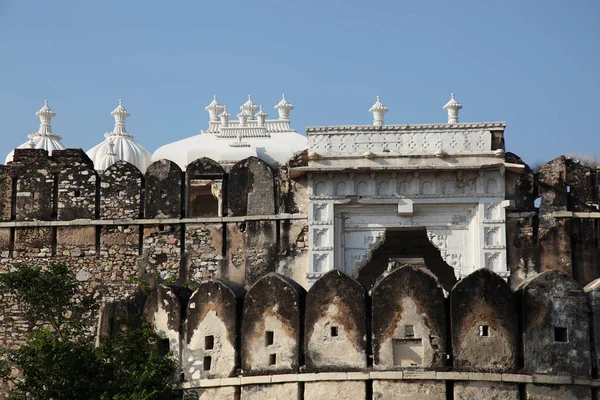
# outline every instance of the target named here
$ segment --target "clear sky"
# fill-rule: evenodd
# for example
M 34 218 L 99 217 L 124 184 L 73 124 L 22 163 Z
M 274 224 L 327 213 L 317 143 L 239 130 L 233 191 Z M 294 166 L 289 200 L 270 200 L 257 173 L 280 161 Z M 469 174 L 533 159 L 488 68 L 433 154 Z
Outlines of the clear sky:
M 47 98 L 56 114 L 52 129 L 63 136 L 64 145 L 87 150 L 104 139 L 104 133 L 113 129 L 111 113 L 121 97 L 130 114 L 127 131 L 136 134 L 136 140 L 151 151 L 166 143 L 197 134 L 207 126 L 208 115 L 204 109 L 215 93 L 234 115 L 249 93 L 274 118 L 277 114 L 273 108 L 283 92 L 297 108 L 291 113 L 292 125 L 303 134 L 305 126 L 370 124 L 373 116 L 367 111 L 379 94 L 389 110 L 385 123 L 393 124 L 446 122 L 446 113 L 442 109 L 452 91 L 464 107 L 460 114 L 461 122 L 484 121 L 507 121 L 506 147 L 531 163 L 569 153 L 600 155 L 599 106 L 600 76 L 600 0 L 410 1 L 273 0 L 265 1 L 188 1 L 62 0 L 56 1 L 0 0 L 0 161 L 14 147 L 28 140 L 26 135 L 36 131 L 40 120 L 34 115 Z

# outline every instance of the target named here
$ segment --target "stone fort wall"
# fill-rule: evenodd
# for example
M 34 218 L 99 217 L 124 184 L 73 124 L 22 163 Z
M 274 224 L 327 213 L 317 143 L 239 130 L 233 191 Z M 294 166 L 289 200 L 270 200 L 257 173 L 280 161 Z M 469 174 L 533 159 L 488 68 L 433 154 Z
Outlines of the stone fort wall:
M 252 378 L 259 385 L 282 382 L 279 388 L 291 388 L 311 399 L 310 386 L 318 388 L 321 381 L 345 383 L 346 379 L 374 398 L 394 398 L 376 394 L 385 388 L 401 394 L 400 386 L 411 384 L 407 393 L 438 393 L 425 381 L 432 381 L 447 394 L 463 387 L 466 392 L 513 385 L 523 397 L 526 390 L 551 379 L 519 374 L 506 378 L 502 375 L 517 372 L 571 375 L 569 385 L 582 381 L 587 394 L 595 384 L 595 366 L 585 373 L 558 368 L 559 357 L 545 363 L 554 367 L 541 372 L 527 367 L 528 359 L 524 346 L 527 330 L 521 325 L 515 339 L 493 344 L 507 350 L 516 364 L 501 371 L 485 367 L 490 351 L 484 357 L 470 344 L 460 351 L 464 334 L 475 340 L 479 327 L 470 316 L 456 326 L 451 311 L 465 278 L 453 289 L 449 299 L 437 298 L 444 314 L 430 314 L 445 338 L 422 344 L 424 362 L 430 363 L 426 375 L 412 375 L 414 369 L 395 368 L 393 351 L 394 341 L 411 337 L 376 339 L 377 316 L 393 311 L 376 302 L 376 291 L 353 303 L 354 311 L 364 305 L 365 322 L 346 328 L 356 340 L 364 332 L 363 353 L 349 350 L 355 345 L 346 343 L 335 354 L 337 366 L 333 371 L 310 362 L 306 333 L 316 316 L 305 315 L 301 286 L 306 287 L 308 229 L 306 211 L 307 177 L 300 175 L 291 180 L 288 167 L 306 165 L 306 154 L 299 155 L 287 165 L 273 168 L 253 157 L 225 169 L 210 159 L 195 160 L 184 172 L 174 163 L 164 160 L 153 163 L 144 174 L 123 161 L 98 174 L 86 154 L 78 149 L 56 151 L 50 156 L 43 150 L 17 149 L 12 163 L 0 167 L 0 274 L 23 264 L 47 265 L 50 261 L 68 264 L 85 290 L 108 302 L 127 298 L 134 293 L 140 279 L 154 283 L 177 283 L 194 291 L 209 283 L 248 290 L 243 302 L 236 300 L 235 322 L 239 325 L 242 316 L 258 315 L 245 307 L 254 304 L 251 289 L 268 278 L 300 296 L 295 304 L 272 303 L 268 326 L 279 329 L 298 315 L 297 336 L 287 342 L 297 359 L 282 369 L 271 369 L 268 356 L 258 364 L 243 359 L 243 340 L 229 350 L 238 368 L 245 372 L 243 379 L 234 374 L 219 378 L 200 375 L 198 391 L 190 387 L 193 376 L 187 376 L 183 386 L 200 395 L 204 384 L 222 386 L 222 390 L 240 394 L 248 386 L 243 398 L 252 398 Z M 542 166 L 537 174 L 510 152 L 506 154 L 506 197 L 515 204 L 507 213 L 507 255 L 511 274 L 507 286 L 490 286 L 503 292 L 479 291 L 484 302 L 501 302 L 483 314 L 495 322 L 509 319 L 512 302 L 501 303 L 526 281 L 542 272 L 556 270 L 575 287 L 555 295 L 567 302 L 576 297 L 589 310 L 581 288 L 600 276 L 599 253 L 598 170 L 580 165 L 576 160 L 560 157 Z M 17 347 L 35 322 L 23 319 L 21 306 L 4 296 L 0 310 L 0 342 L 5 348 Z M 213 194 L 219 201 L 217 216 L 191 216 L 192 186 L 213 181 Z M 593 337 L 582 326 L 567 331 L 568 344 L 594 355 Z M 180 323 L 189 324 L 188 305 L 206 303 L 207 299 L 189 303 L 162 293 L 181 306 Z M 341 303 L 334 306 L 320 304 L 318 316 L 334 315 L 347 306 Z M 416 302 L 407 300 L 400 308 L 414 315 L 423 314 Z M 548 336 L 555 333 L 545 318 L 552 316 L 552 309 L 537 319 L 538 329 L 548 326 Z M 172 339 L 181 342 L 190 335 L 180 327 L 173 330 Z M 413 339 L 430 335 L 413 323 Z M 539 290 L 534 297 L 550 296 L 554 284 Z M 322 296 L 338 303 L 344 296 L 333 296 L 322 289 Z M 256 343 L 266 340 L 257 328 L 252 328 Z M 311 311 L 310 293 L 320 286 L 315 283 L 306 299 L 306 309 Z M 485 384 L 477 383 L 475 371 L 485 374 Z M 349 362 L 365 358 L 365 365 L 351 367 Z M 231 332 L 231 322 L 220 325 L 223 332 Z M 517 295 L 517 310 L 524 310 L 524 304 Z M 226 385 L 217 384 L 218 379 L 234 379 Z M 181 364 L 184 375 L 189 373 L 191 366 Z M 199 335 L 195 346 L 202 347 L 203 335 Z M 216 311 L 205 310 L 214 320 Z M 385 279 L 376 286 L 383 291 Z M 417 344 L 406 341 L 404 349 Z M 388 349 L 376 356 L 376 349 Z M 577 382 L 575 375 L 587 377 Z M 179 346 L 182 353 L 189 344 Z M 566 333 L 559 329 L 559 339 Z M 489 321 L 488 333 L 494 329 Z
M 307 292 L 293 280 L 273 272 L 258 280 L 248 291 L 226 280 L 211 280 L 203 283 L 193 292 L 160 286 L 147 297 L 144 308 L 146 317 L 169 344 L 180 365 L 179 387 L 187 399 L 267 399 L 485 399 L 588 399 L 597 398 L 600 382 L 597 378 L 600 314 L 599 291 L 583 288 L 572 278 L 558 271 L 548 271 L 526 281 L 514 291 L 501 277 L 486 269 L 480 269 L 460 281 L 446 297 L 436 278 L 429 271 L 413 266 L 403 266 L 388 273 L 368 292 L 355 280 L 336 270 L 326 273 Z

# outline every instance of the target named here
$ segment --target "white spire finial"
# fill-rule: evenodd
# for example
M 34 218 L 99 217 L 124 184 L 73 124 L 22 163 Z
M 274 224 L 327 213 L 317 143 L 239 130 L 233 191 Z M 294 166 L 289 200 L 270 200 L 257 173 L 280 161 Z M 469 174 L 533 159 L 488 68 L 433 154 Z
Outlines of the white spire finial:
M 245 112 L 248 117 L 248 120 L 254 120 L 254 116 L 259 108 L 256 104 L 253 103 L 250 93 L 248 96 L 248 100 L 240 107 L 240 111 Z
M 279 120 L 289 121 L 290 119 L 289 117 L 290 111 L 294 109 L 294 106 L 287 101 L 285 95 L 286 94 L 282 94 L 282 99 L 274 108 L 278 111 L 279 115 Z
M 461 104 L 456 101 L 454 93 L 451 94 L 451 99 L 444 105 L 443 110 L 447 110 L 448 116 L 448 123 L 451 124 L 455 124 L 459 122 L 459 110 L 463 108 Z
M 113 116 L 115 120 L 115 126 L 113 130 L 112 134 L 117 135 L 127 135 L 125 124 L 125 120 L 130 116 L 130 113 L 124 108 L 122 103 L 122 99 L 119 99 L 119 105 L 111 112 L 111 116 Z
M 229 119 L 231 116 L 231 115 L 227 113 L 226 106 L 223 106 L 223 111 L 219 116 L 221 123 L 222 126 L 228 126 Z
M 256 115 L 256 118 L 258 122 L 258 126 L 265 126 L 265 122 L 267 115 L 268 114 L 263 111 L 263 106 L 261 105 L 260 104 L 259 111 Z
M 382 126 L 384 123 L 384 114 L 388 112 L 389 111 L 380 100 L 380 96 L 376 96 L 376 102 L 369 110 L 373 115 L 374 118 L 373 123 L 374 126 Z
M 45 100 L 45 104 L 36 114 L 40 119 L 40 126 L 37 134 L 43 136 L 52 135 L 51 120 L 56 114 L 53 110 L 49 109 L 48 100 Z
M 245 110 L 242 110 L 237 116 L 239 120 L 239 123 L 240 127 L 244 127 L 247 125 L 247 121 L 249 117 L 246 113 Z
M 216 95 L 214 95 L 213 100 L 209 105 L 205 107 L 205 110 L 209 112 L 209 115 L 210 121 L 214 122 L 218 122 L 219 120 L 219 115 L 224 109 L 224 107 L 219 104 Z

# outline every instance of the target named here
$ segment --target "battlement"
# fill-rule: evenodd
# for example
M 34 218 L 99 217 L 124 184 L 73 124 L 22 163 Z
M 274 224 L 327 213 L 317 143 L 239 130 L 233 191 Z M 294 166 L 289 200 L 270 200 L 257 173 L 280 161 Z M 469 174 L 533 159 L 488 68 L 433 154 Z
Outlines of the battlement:
M 529 399 L 551 394 L 553 398 L 589 399 L 600 384 L 597 378 L 598 355 L 597 340 L 600 311 L 595 283 L 584 289 L 571 278 L 557 271 L 545 272 L 525 282 L 514 292 L 501 277 L 483 268 L 460 281 L 446 297 L 436 278 L 429 271 L 413 266 L 404 266 L 387 273 L 368 294 L 357 281 L 336 270 L 325 274 L 307 292 L 292 280 L 277 274 L 267 274 L 246 290 L 222 279 L 203 282 L 194 292 L 160 286 L 147 297 L 144 315 L 176 356 L 180 367 L 179 385 L 188 396 L 210 397 L 241 395 L 245 397 L 259 391 L 264 398 L 295 398 L 300 394 L 312 399 L 332 398 L 334 392 L 351 393 L 354 398 L 395 398 L 394 393 L 416 393 L 425 399 L 464 398 L 487 398 L 491 393 L 512 399 L 526 393 Z M 108 334 L 112 315 L 103 315 L 100 331 Z

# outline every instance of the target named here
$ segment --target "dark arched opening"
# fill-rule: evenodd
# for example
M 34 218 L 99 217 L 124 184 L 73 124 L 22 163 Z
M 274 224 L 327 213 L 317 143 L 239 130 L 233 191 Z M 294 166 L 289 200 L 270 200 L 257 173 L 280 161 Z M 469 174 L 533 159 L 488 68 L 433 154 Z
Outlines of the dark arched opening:
M 454 273 L 454 269 L 442 259 L 439 250 L 428 240 L 426 228 L 399 228 L 386 229 L 386 239 L 373 253 L 371 259 L 359 272 L 357 280 L 368 290 L 372 287 L 389 265 L 398 266 L 409 264 L 426 269 L 433 273 L 446 291 L 450 291 L 457 281 Z

